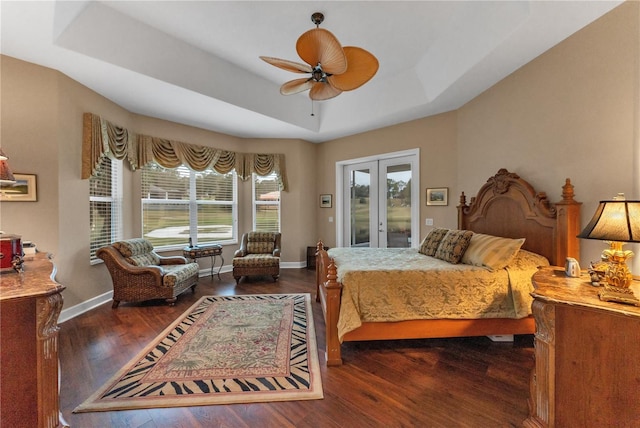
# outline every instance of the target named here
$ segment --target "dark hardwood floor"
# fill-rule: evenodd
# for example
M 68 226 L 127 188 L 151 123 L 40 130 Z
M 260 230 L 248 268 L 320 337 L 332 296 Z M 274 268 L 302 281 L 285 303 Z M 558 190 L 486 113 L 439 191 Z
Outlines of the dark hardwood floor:
M 408 427 L 520 427 L 528 412 L 529 377 L 533 364 L 533 336 L 520 336 L 512 343 L 494 343 L 486 337 L 350 343 L 343 345 L 344 365 L 326 368 L 323 349 L 325 341 L 324 324 L 319 304 L 313 299 L 315 324 L 318 343 L 324 393 L 323 400 L 122 411 L 73 414 L 72 410 L 90 395 L 201 296 L 210 295 L 289 293 L 309 292 L 315 297 L 314 282 L 315 272 L 304 269 L 284 269 L 277 284 L 267 278 L 243 279 L 237 287 L 230 273 L 222 273 L 222 279 L 202 277 L 193 295 L 189 290 L 180 296 L 175 306 L 169 307 L 162 301 L 134 304 L 122 303 L 113 311 L 110 302 L 61 324 L 60 339 L 61 380 L 60 405 L 65 419 L 73 427 Z

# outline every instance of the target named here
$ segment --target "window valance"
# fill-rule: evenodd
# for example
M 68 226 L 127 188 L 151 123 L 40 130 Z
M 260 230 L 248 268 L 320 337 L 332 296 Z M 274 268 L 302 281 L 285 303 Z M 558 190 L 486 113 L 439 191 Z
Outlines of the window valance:
M 223 175 L 235 169 L 238 176 L 243 180 L 251 179 L 252 173 L 263 176 L 275 173 L 278 178 L 280 190 L 287 191 L 287 185 L 284 154 L 264 154 L 242 153 L 219 149 L 139 134 L 135 134 L 92 113 L 84 113 L 83 136 L 82 178 L 86 179 L 94 175 L 102 157 L 107 156 L 116 159 L 127 160 L 133 171 L 153 162 L 167 168 L 175 168 L 183 164 L 196 171 L 212 169 Z

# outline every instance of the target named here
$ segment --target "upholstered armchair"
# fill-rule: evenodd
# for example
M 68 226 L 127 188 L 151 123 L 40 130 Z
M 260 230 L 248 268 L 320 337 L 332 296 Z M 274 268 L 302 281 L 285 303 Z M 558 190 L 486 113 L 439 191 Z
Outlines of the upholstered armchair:
M 254 231 L 243 234 L 240 248 L 235 252 L 233 260 L 233 275 L 237 284 L 242 276 L 271 275 L 275 282 L 279 276 L 279 266 L 281 247 L 281 234 L 276 232 L 269 232 Z
M 137 238 L 117 242 L 97 250 L 96 255 L 103 260 L 111 276 L 113 284 L 113 301 L 112 308 L 116 308 L 121 301 L 136 302 L 157 299 L 165 299 L 169 305 L 174 305 L 178 295 L 190 287 L 194 291 L 198 281 L 199 265 L 195 263 L 189 263 L 183 256 L 162 257 L 155 252 L 151 243 L 147 239 Z

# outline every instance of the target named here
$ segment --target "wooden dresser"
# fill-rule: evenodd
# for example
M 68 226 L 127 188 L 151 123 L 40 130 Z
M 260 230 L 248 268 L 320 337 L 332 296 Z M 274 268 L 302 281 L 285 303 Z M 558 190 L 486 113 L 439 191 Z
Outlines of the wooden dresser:
M 58 318 L 63 305 L 62 291 L 65 287 L 54 281 L 55 267 L 44 252 L 25 257 L 24 273 L 9 272 L 0 274 L 0 427 L 61 427 L 66 425 L 59 412 L 58 355 Z
M 589 276 L 585 274 L 579 278 L 566 277 L 561 267 L 542 268 L 533 276 L 534 292 L 533 312 L 536 322 L 535 349 L 535 366 L 531 381 L 530 416 L 523 424 L 527 427 L 640 427 L 640 307 L 601 301 L 597 295 L 599 288 L 590 285 Z M 632 289 L 640 297 L 640 284 L 635 280 Z

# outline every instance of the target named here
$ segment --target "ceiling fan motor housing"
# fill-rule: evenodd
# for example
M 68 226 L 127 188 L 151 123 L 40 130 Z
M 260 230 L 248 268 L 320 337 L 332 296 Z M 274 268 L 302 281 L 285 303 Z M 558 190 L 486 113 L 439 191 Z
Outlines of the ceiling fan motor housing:
M 319 12 L 316 12 L 312 14 L 311 19 L 313 23 L 317 26 L 319 26 L 324 20 L 324 16 L 323 14 Z
M 312 77 L 315 81 L 320 82 L 325 82 L 327 81 L 327 77 L 328 75 L 323 71 L 320 63 L 318 63 L 318 65 L 313 69 L 312 73 Z

